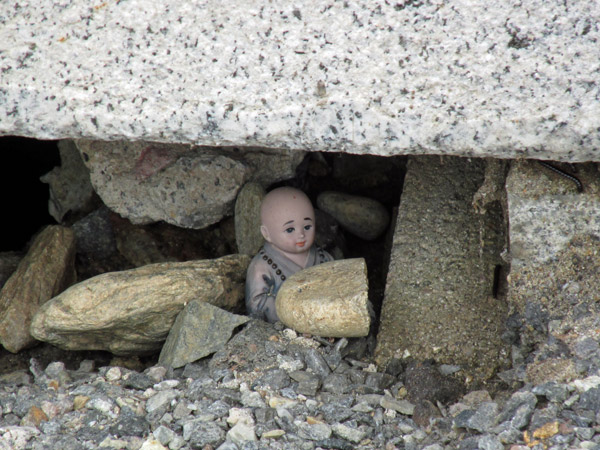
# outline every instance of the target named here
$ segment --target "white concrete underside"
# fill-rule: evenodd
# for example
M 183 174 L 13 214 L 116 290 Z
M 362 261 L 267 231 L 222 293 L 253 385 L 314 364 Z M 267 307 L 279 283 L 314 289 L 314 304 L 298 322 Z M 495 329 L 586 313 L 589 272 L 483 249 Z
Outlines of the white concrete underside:
M 402 154 L 442 154 L 550 159 L 570 161 L 600 161 L 600 7 L 597 0 L 560 1 L 534 0 L 511 1 L 417 0 L 384 3 L 379 1 L 313 1 L 275 2 L 267 0 L 236 2 L 186 0 L 153 2 L 137 0 L 30 0 L 0 2 L 0 135 L 22 135 L 41 139 L 74 138 L 141 140 L 216 145 L 252 146 L 389 155 Z

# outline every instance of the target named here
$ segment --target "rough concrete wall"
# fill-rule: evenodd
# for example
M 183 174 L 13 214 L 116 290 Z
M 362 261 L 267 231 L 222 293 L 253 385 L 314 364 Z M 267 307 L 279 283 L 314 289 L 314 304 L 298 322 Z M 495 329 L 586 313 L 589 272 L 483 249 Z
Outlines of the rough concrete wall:
M 489 378 L 506 360 L 507 352 L 501 338 L 507 305 L 502 299 L 494 297 L 494 277 L 504 243 L 504 224 L 500 202 L 489 203 L 486 214 L 478 214 L 472 204 L 473 198 L 484 179 L 485 161 L 451 157 L 414 157 L 409 160 L 394 238 L 379 331 L 376 358 L 379 365 L 385 365 L 389 359 L 411 356 L 419 360 L 432 358 L 441 363 L 461 365 L 466 373 L 482 379 Z
M 72 138 L 143 140 L 161 142 L 248 146 L 380 154 L 445 154 L 502 157 L 524 157 L 574 161 L 599 160 L 600 136 L 596 118 L 600 116 L 600 28 L 600 11 L 595 0 L 573 2 L 440 0 L 383 2 L 365 0 L 320 2 L 303 0 L 283 5 L 265 0 L 232 3 L 211 0 L 146 2 L 140 0 L 74 1 L 28 0 L 0 3 L 0 135 L 21 135 L 43 139 Z

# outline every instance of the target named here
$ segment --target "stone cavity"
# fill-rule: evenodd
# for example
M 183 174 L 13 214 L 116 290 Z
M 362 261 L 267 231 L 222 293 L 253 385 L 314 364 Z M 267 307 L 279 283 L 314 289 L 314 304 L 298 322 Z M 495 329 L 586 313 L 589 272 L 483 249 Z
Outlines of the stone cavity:
M 506 361 L 507 351 L 501 339 L 506 313 L 505 303 L 500 298 L 494 298 L 494 276 L 497 266 L 501 264 L 500 254 L 504 246 L 504 226 L 501 203 L 489 204 L 484 214 L 478 213 L 472 205 L 473 197 L 484 180 L 485 161 L 452 157 L 414 157 L 409 159 L 393 243 L 376 349 L 376 362 L 384 367 L 390 359 L 411 356 L 419 360 L 434 359 L 440 363 L 461 365 L 465 372 L 481 379 L 489 378 Z
M 19 135 L 41 139 L 76 138 L 266 147 L 385 155 L 408 154 L 443 154 L 497 157 L 524 157 L 570 161 L 599 161 L 600 66 L 600 12 L 594 0 L 563 3 L 532 0 L 521 2 L 475 2 L 466 0 L 409 2 L 320 2 L 305 0 L 282 6 L 265 0 L 254 0 L 237 6 L 221 2 L 172 2 L 108 1 L 91 6 L 86 0 L 59 2 L 27 0 L 0 4 L 0 135 Z

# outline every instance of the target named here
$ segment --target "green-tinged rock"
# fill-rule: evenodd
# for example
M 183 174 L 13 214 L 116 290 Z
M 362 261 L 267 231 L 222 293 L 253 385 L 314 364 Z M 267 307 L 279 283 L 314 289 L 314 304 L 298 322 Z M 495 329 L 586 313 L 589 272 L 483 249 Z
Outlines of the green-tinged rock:
M 195 300 L 188 303 L 177 317 L 162 348 L 159 358 L 159 364 L 176 368 L 180 367 L 209 355 L 223 348 L 235 328 L 247 322 L 249 317 L 233 314 L 204 302 Z

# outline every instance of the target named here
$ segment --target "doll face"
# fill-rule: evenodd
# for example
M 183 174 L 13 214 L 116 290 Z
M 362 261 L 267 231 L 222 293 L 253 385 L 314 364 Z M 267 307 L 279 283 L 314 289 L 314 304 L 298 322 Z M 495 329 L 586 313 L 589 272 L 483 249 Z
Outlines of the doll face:
M 308 198 L 300 191 L 286 188 L 269 193 L 274 196 L 265 198 L 261 216 L 263 225 L 261 230 L 265 239 L 284 253 L 293 255 L 307 253 L 313 244 L 315 237 L 315 219 L 314 210 Z

